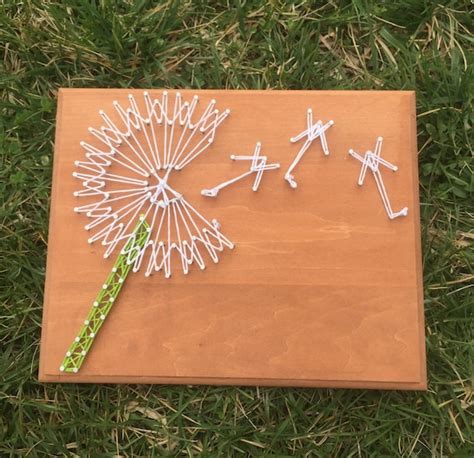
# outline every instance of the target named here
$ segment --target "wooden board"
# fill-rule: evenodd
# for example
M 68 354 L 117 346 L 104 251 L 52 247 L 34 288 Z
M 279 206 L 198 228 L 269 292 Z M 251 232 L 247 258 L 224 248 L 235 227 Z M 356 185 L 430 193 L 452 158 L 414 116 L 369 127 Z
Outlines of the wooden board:
M 72 191 L 80 189 L 80 182 L 72 177 L 74 161 L 85 157 L 79 141 L 93 141 L 86 128 L 102 126 L 99 110 L 113 111 L 112 100 L 126 101 L 128 92 L 141 97 L 142 91 L 111 89 L 61 89 L 59 95 L 39 380 L 50 382 L 167 383 L 425 389 L 426 383 L 415 112 L 415 93 L 408 91 L 181 91 L 186 100 L 198 92 L 203 106 L 214 97 L 220 109 L 230 108 L 231 114 L 218 130 L 215 143 L 193 163 L 169 180 L 205 217 L 219 219 L 224 233 L 237 245 L 220 256 L 220 262 L 202 272 L 194 267 L 188 276 L 178 272 L 167 281 L 160 273 L 147 278 L 140 272 L 129 277 L 79 374 L 63 374 L 58 370 L 65 352 L 78 331 L 114 260 L 104 260 L 101 244 L 87 244 L 86 216 L 73 213 L 77 200 Z M 409 216 L 392 221 L 387 217 L 371 173 L 362 188 L 356 184 L 361 164 L 347 154 L 350 147 L 362 153 L 373 148 L 378 135 L 384 136 L 382 156 L 400 167 L 397 173 L 383 171 L 384 181 L 394 208 L 409 207 Z M 245 171 L 246 165 L 229 161 L 229 154 L 252 154 L 256 141 L 262 141 L 262 151 L 273 162 L 281 162 L 282 170 L 265 173 L 258 193 L 251 190 L 251 177 L 223 190 L 215 200 L 201 196 L 200 191 Z M 301 146 L 289 143 L 289 138 L 305 129 L 307 107 L 313 108 L 315 119 L 336 121 L 327 134 L 331 155 L 325 157 L 317 140 L 311 147 L 295 171 L 299 187 L 294 191 L 282 177 Z M 161 92 L 153 89 L 150 95 L 159 97 Z

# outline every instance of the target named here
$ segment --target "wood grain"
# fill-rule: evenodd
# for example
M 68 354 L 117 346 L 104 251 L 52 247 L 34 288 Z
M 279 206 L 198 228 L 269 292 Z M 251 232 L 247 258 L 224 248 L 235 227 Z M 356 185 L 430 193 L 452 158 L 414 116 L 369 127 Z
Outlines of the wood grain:
M 193 268 L 187 277 L 178 272 L 167 281 L 160 273 L 146 279 L 142 273 L 131 275 L 79 374 L 63 375 L 58 370 L 66 349 L 73 339 L 114 260 L 103 260 L 101 245 L 87 245 L 86 216 L 72 213 L 77 199 L 72 194 L 81 184 L 71 176 L 75 160 L 85 157 L 79 141 L 92 141 L 87 126 L 101 126 L 99 108 L 112 113 L 112 100 L 124 101 L 129 91 L 139 96 L 142 92 L 113 89 L 62 89 L 59 95 L 39 380 L 51 382 L 185 383 L 426 389 L 426 380 L 414 92 L 403 91 L 181 91 L 186 98 L 198 92 L 203 104 L 215 97 L 219 108 L 231 108 L 231 115 L 218 130 L 216 141 L 200 158 L 170 179 L 172 186 L 207 217 L 220 220 L 223 232 L 236 243 L 235 251 L 224 251 L 217 266 L 212 264 L 203 272 Z M 360 164 L 346 153 L 350 147 L 362 153 L 373 148 L 378 135 L 384 136 L 382 156 L 400 167 L 398 173 L 382 172 L 394 209 L 408 205 L 409 216 L 392 221 L 388 219 L 370 174 L 362 188 L 356 185 Z M 245 171 L 245 165 L 229 161 L 229 154 L 252 154 L 256 141 L 262 141 L 262 152 L 273 162 L 281 162 L 282 170 L 264 174 L 259 192 L 252 192 L 250 178 L 222 191 L 216 199 L 202 197 L 199 191 Z M 331 156 L 325 157 L 316 141 L 295 171 L 299 187 L 293 191 L 283 179 L 284 172 L 300 148 L 288 139 L 305 128 L 307 108 L 312 106 L 316 119 L 334 119 L 335 125 L 327 133 Z

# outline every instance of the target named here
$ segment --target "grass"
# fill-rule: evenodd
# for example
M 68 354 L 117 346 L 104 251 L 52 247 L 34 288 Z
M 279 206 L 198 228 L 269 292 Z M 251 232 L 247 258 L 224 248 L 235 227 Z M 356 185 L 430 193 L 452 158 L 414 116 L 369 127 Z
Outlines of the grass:
M 0 225 L 0 456 L 57 456 L 232 455 L 410 456 L 473 455 L 472 409 L 473 205 L 472 98 L 473 88 L 470 2 L 417 0 L 375 1 L 221 1 L 77 1 L 3 0 L 0 7 Z M 416 89 L 422 211 L 425 300 L 429 381 L 429 391 L 412 393 L 354 390 L 139 386 L 69 386 L 37 383 L 37 377 L 57 88 L 62 87 L 139 87 L 339 89 Z

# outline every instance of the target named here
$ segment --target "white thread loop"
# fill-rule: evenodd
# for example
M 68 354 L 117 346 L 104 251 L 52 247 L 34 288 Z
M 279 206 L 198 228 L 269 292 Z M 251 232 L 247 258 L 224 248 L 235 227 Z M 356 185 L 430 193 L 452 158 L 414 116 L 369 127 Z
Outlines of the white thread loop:
M 374 152 L 368 150 L 363 157 L 350 148 L 349 154 L 363 164 L 359 173 L 358 184 L 361 187 L 364 183 L 367 169 L 370 169 L 374 177 L 378 191 L 381 197 L 385 209 L 389 218 L 393 220 L 394 219 L 401 216 L 407 216 L 408 212 L 408 207 L 403 207 L 399 212 L 394 212 L 392 209 L 385 186 L 383 182 L 382 175 L 379 169 L 379 164 L 394 172 L 398 171 L 398 167 L 392 164 L 381 157 L 381 153 L 383 138 L 378 136 Z
M 255 178 L 252 189 L 255 193 L 258 189 L 264 172 L 266 171 L 275 170 L 279 168 L 281 164 L 277 163 L 267 164 L 267 156 L 260 156 L 261 148 L 261 143 L 257 141 L 253 156 L 243 155 L 231 155 L 230 158 L 235 161 L 251 161 L 250 169 L 246 172 L 225 182 L 221 183 L 210 189 L 203 189 L 201 192 L 202 195 L 208 197 L 216 197 L 220 190 L 255 173 Z
M 315 140 L 319 137 L 324 155 L 328 156 L 330 153 L 325 133 L 330 127 L 334 125 L 334 121 L 331 120 L 325 124 L 320 120 L 313 124 L 313 113 L 311 107 L 307 111 L 307 128 L 303 131 L 290 139 L 290 143 L 295 143 L 306 137 L 306 139 L 304 143 L 286 172 L 284 178 L 290 185 L 293 189 L 297 188 L 297 183 L 292 173 L 302 158 L 313 142 Z

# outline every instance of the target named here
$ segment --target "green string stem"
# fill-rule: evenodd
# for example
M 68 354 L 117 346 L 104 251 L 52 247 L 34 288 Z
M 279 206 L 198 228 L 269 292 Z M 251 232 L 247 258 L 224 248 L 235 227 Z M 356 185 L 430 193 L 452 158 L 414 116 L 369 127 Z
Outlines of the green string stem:
M 134 262 L 149 238 L 149 226 L 145 220 L 144 216 L 140 216 L 139 221 L 134 230 L 132 235 L 118 257 L 106 281 L 103 285 L 94 302 L 77 336 L 68 349 L 60 368 L 60 372 L 73 373 L 77 373 L 80 369 L 94 342 L 98 333 L 106 319 L 113 305 L 116 301 L 119 293 Z

